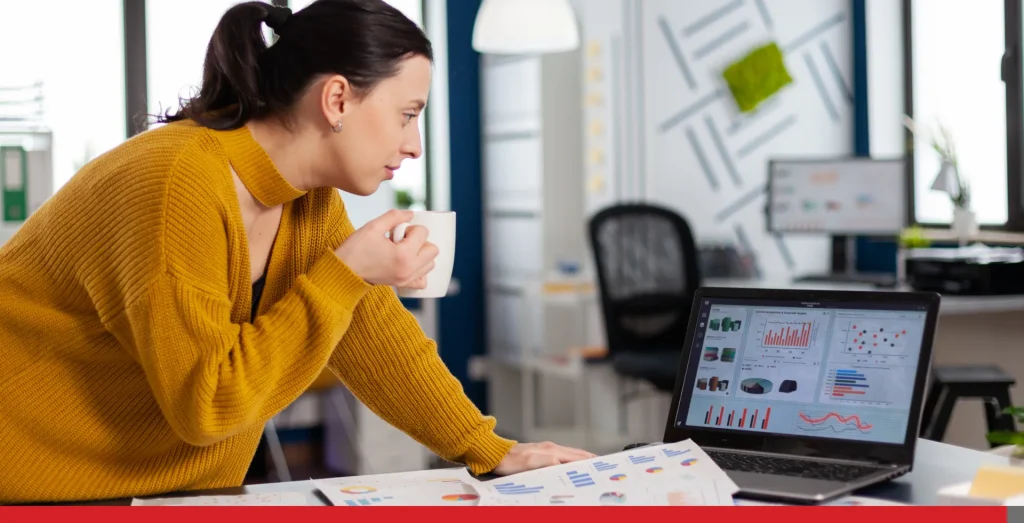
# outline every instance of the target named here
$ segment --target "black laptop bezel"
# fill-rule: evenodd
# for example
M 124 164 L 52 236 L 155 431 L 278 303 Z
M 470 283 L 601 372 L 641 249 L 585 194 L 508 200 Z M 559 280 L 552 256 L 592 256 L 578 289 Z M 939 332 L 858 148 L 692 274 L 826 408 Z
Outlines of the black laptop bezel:
M 926 307 L 926 320 L 910 409 L 911 414 L 903 442 L 894 444 L 788 435 L 768 434 L 675 425 L 680 403 L 685 394 L 687 401 L 692 398 L 696 373 L 688 377 L 688 368 L 699 365 L 700 350 L 683 350 L 685 357 L 681 358 L 664 437 L 666 443 L 691 439 L 702 447 L 768 452 L 787 455 L 873 462 L 882 465 L 912 465 L 921 421 L 922 406 L 932 361 L 934 337 L 937 325 L 941 298 L 937 293 L 885 291 L 833 291 L 790 289 L 766 289 L 701 287 L 695 294 L 686 337 L 686 348 L 692 348 L 702 301 L 720 299 L 814 302 L 880 302 L 894 304 L 920 305 Z

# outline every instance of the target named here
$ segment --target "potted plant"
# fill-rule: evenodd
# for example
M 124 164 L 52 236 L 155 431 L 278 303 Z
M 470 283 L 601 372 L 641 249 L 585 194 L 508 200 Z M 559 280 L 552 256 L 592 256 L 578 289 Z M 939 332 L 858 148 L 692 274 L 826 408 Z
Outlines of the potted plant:
M 927 138 L 929 145 L 938 155 L 940 162 L 940 169 L 930 189 L 947 193 L 953 206 L 954 215 L 951 226 L 953 230 L 962 241 L 967 241 L 973 236 L 977 235 L 979 228 L 975 213 L 971 206 L 971 192 L 969 184 L 961 175 L 957 154 L 952 135 L 946 127 L 939 123 L 937 133 L 931 133 Z M 918 126 L 911 117 L 905 116 L 905 125 L 913 136 L 917 136 L 919 132 Z
M 1024 432 L 1003 430 L 990 432 L 985 436 L 990 443 L 1003 446 L 993 449 L 995 453 L 1009 457 L 1013 459 L 1024 459 Z M 1003 414 L 1012 416 L 1017 424 L 1024 424 L 1024 407 L 1009 406 L 1003 410 Z

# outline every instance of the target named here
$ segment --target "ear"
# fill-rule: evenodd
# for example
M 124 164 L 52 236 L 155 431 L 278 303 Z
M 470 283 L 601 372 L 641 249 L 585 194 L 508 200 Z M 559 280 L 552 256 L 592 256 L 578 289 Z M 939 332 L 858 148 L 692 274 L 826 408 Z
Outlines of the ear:
M 328 126 L 335 126 L 338 122 L 342 120 L 347 111 L 350 111 L 352 102 L 355 100 L 353 88 L 346 78 L 340 75 L 328 76 L 323 82 L 321 93 L 321 109 Z

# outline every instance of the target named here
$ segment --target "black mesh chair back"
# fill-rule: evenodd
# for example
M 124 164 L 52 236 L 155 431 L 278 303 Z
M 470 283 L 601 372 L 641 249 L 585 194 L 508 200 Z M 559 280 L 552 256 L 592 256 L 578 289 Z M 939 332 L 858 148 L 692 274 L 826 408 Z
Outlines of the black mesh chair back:
M 590 241 L 595 261 L 609 353 L 613 357 L 624 352 L 639 353 L 645 352 L 682 351 L 694 293 L 701 284 L 697 249 L 691 229 L 683 217 L 671 210 L 647 204 L 623 204 L 604 209 L 591 218 L 589 228 Z
M 701 285 L 698 253 L 692 231 L 682 216 L 668 209 L 646 204 L 623 204 L 607 208 L 594 215 L 589 221 L 589 239 L 595 262 L 609 357 L 615 372 L 619 375 L 619 433 L 628 433 L 626 403 L 645 394 L 639 387 L 629 391 L 633 382 L 646 382 L 657 392 L 673 393 L 680 360 L 689 354 L 685 347 L 686 331 L 695 290 Z

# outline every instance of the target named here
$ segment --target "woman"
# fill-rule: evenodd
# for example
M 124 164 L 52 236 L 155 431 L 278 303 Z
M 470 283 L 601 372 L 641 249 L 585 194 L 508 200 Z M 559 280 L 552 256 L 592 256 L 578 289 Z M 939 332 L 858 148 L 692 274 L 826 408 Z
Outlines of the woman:
M 393 211 L 353 231 L 337 189 L 362 196 L 373 193 L 404 160 L 422 154 L 417 125 L 430 85 L 432 52 L 428 40 L 412 22 L 380 0 L 320 0 L 296 14 L 255 1 L 234 6 L 223 16 L 210 42 L 200 92 L 159 128 L 139 135 L 93 161 L 31 217 L 0 254 L 0 502 L 42 502 L 152 495 L 165 492 L 240 485 L 255 451 L 265 422 L 300 396 L 326 366 L 369 408 L 449 461 L 465 463 L 472 472 L 505 474 L 591 457 L 590 453 L 548 444 L 516 444 L 494 434 L 495 421 L 480 414 L 439 359 L 436 348 L 396 298 L 390 286 L 422 287 L 437 251 L 421 228 L 412 228 L 400 244 L 391 243 L 385 233 L 411 216 Z M 281 37 L 268 49 L 262 37 L 263 22 Z

